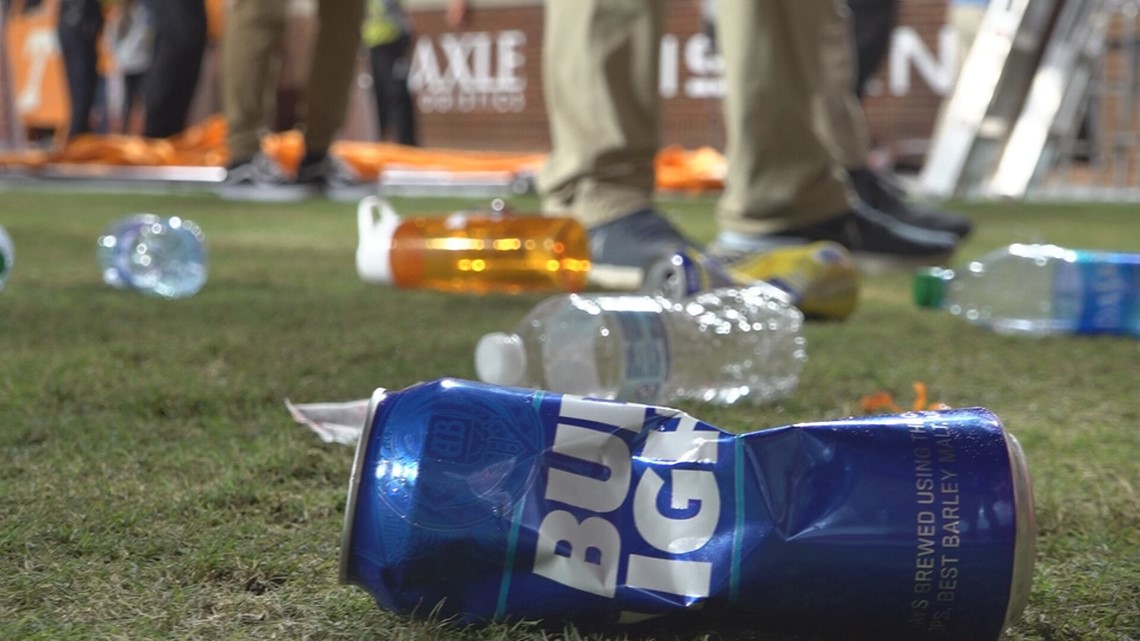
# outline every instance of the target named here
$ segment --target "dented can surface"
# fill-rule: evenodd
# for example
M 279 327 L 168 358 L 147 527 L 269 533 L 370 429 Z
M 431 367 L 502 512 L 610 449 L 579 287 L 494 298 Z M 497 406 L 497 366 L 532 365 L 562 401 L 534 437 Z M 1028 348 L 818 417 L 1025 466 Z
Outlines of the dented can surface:
M 1020 448 L 995 415 L 980 408 L 844 419 L 733 434 L 671 408 L 614 402 L 444 378 L 397 391 L 376 390 L 357 452 L 350 484 L 341 552 L 341 581 L 364 587 L 382 607 L 399 613 L 451 617 L 462 623 L 525 619 L 592 627 L 633 623 L 671 614 L 740 618 L 762 630 L 842 631 L 847 638 L 994 640 L 1024 609 L 1032 576 L 1034 520 L 1028 471 Z

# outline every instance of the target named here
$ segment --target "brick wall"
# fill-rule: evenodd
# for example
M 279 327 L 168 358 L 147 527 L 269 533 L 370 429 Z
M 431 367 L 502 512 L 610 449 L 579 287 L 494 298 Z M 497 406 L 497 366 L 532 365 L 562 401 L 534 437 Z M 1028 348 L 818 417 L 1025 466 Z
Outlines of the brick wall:
M 421 137 L 424 145 L 447 147 L 513 150 L 545 150 L 549 147 L 541 87 L 542 6 L 531 3 L 524 6 L 491 6 L 477 9 L 464 32 L 456 32 L 445 24 L 442 11 L 432 8 L 412 11 L 419 38 L 414 77 L 419 104 Z M 925 79 L 953 67 L 952 52 L 940 47 L 939 33 L 945 21 L 945 0 L 901 0 L 894 58 L 886 62 L 865 103 L 869 127 L 876 143 L 905 150 L 928 137 L 942 94 Z M 666 68 L 662 106 L 662 142 L 691 148 L 703 145 L 723 148 L 724 138 L 715 61 L 705 51 L 695 4 L 692 0 L 662 0 L 670 3 L 662 56 Z M 346 137 L 369 140 L 376 135 L 366 81 L 357 88 Z M 501 66 L 500 53 L 518 57 L 518 66 L 505 71 Z

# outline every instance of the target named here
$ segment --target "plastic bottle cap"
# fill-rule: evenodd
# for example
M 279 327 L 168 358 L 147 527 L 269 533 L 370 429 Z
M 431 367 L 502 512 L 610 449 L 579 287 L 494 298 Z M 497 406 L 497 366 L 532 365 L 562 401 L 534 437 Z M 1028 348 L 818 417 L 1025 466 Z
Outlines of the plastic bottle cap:
M 930 308 L 938 308 L 942 306 L 944 300 L 946 283 L 955 275 L 952 270 L 939 267 L 921 269 L 916 273 L 913 290 L 914 301 L 919 307 Z
M 479 341 L 475 351 L 475 366 L 477 375 L 481 381 L 498 385 L 516 386 L 524 384 L 526 377 L 526 350 L 519 335 L 500 332 L 485 334 Z

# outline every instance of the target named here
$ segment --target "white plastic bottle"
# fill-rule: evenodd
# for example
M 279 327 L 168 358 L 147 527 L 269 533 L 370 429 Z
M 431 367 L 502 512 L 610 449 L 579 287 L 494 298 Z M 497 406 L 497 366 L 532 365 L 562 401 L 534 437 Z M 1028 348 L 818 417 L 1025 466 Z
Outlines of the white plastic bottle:
M 207 277 L 207 251 L 203 232 L 194 222 L 178 217 L 161 217 L 153 214 L 143 213 L 122 218 L 114 222 L 97 240 L 97 257 L 104 282 L 115 288 L 135 290 L 147 295 L 171 299 L 188 297 L 198 292 L 205 284 Z
M 977 325 L 990 328 L 999 333 L 1043 336 L 1054 334 L 1123 334 L 1140 336 L 1140 254 L 1077 250 L 1044 244 L 1014 244 L 989 253 L 957 270 L 934 268 L 918 272 L 915 282 L 914 297 L 918 306 L 944 309 Z
M 650 295 L 573 294 L 559 295 L 544 300 L 519 322 L 513 333 L 490 333 L 479 340 L 474 357 L 478 377 L 485 382 L 642 403 L 694 400 L 726 405 L 741 402 L 759 404 L 785 398 L 794 391 L 806 357 L 802 330 L 803 316 L 784 292 L 762 282 L 750 287 L 716 289 L 679 302 Z
M 10 237 L 4 228 L 0 225 L 0 291 L 4 288 L 11 275 L 15 259 L 14 247 Z

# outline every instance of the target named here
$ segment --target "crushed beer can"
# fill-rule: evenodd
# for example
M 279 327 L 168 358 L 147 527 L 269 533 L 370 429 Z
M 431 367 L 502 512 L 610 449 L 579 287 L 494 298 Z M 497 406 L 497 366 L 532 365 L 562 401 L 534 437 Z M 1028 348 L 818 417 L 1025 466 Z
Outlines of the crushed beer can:
M 434 613 L 462 624 L 521 619 L 588 627 L 629 624 L 668 615 L 739 619 L 764 631 L 841 632 L 845 638 L 992 641 L 1019 616 L 1027 601 L 1034 560 L 1034 517 L 1029 475 L 1021 448 L 995 415 L 981 408 L 909 413 L 790 425 L 741 434 L 729 433 L 673 408 L 608 401 L 442 378 L 398 391 L 377 390 L 372 398 L 351 475 L 340 560 L 340 579 L 367 589 L 382 608 L 409 615 Z
M 844 320 L 853 312 L 858 302 L 857 270 L 852 256 L 842 245 L 828 241 L 818 241 L 810 244 L 782 247 L 747 255 L 732 261 L 722 261 L 691 248 L 679 248 L 666 254 L 648 267 L 642 288 L 643 292 L 678 300 L 719 287 L 743 286 L 758 281 L 765 281 L 786 292 L 808 319 Z

